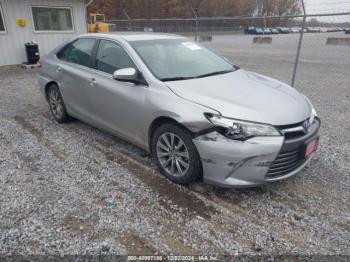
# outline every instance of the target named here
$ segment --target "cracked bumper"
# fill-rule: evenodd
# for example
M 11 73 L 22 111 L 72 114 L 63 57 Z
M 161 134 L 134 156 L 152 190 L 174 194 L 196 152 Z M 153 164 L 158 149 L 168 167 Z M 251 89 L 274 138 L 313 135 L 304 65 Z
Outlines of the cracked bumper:
M 285 140 L 283 136 L 277 137 L 257 137 L 244 141 L 239 141 L 228 139 L 215 131 L 198 137 L 193 140 L 201 157 L 203 169 L 203 177 L 205 182 L 223 187 L 252 187 L 271 182 L 284 179 L 294 175 L 306 166 L 314 155 L 312 155 L 307 158 L 302 159 L 302 163 L 289 172 L 280 176 L 271 178 L 267 175 L 277 156 L 287 148 L 292 148 L 294 150 L 298 148 L 303 148 L 306 142 L 318 137 L 318 130 L 321 123 L 317 120 L 311 129 L 312 132 L 296 140 Z
M 203 167 L 203 175 L 205 182 L 223 187 L 248 187 L 260 185 L 266 182 L 265 177 L 270 165 L 277 156 L 283 144 L 284 137 L 258 137 L 245 141 L 237 141 L 229 139 L 216 132 L 206 134 L 193 139 L 201 158 Z

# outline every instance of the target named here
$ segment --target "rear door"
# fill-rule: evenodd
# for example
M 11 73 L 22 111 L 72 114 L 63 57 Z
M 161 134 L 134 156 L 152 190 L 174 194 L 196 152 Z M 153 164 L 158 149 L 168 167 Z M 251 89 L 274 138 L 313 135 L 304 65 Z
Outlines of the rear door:
M 91 73 L 92 56 L 98 40 L 91 38 L 81 38 L 69 44 L 56 55 L 59 61 L 57 65 L 56 72 L 59 76 L 60 82 L 60 89 L 64 99 L 68 112 L 69 113 L 83 120 L 91 121 L 89 103 L 87 93 L 88 87 L 93 84 L 94 80 Z
M 144 106 L 146 94 L 148 90 L 145 85 L 137 85 L 133 83 L 116 81 L 112 76 L 114 72 L 119 69 L 131 67 L 137 69 L 132 59 L 121 45 L 115 41 L 107 40 L 100 40 L 98 48 L 96 52 L 94 76 L 95 80 L 94 84 L 89 86 L 89 103 L 92 109 L 91 114 L 93 121 L 105 129 L 109 130 L 137 143 L 143 143 L 143 121 L 145 113 Z

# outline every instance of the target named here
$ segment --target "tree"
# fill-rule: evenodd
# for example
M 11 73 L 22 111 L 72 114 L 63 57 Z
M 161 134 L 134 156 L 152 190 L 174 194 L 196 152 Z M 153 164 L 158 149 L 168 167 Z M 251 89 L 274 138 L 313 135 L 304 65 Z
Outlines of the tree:
M 89 12 L 97 12 L 104 13 L 108 19 L 126 19 L 125 14 L 123 12 L 123 8 L 133 18 L 169 18 L 173 17 L 186 18 L 193 17 L 192 8 L 197 12 L 199 16 L 205 16 L 209 17 L 216 16 L 252 16 L 260 14 L 266 16 L 281 16 L 289 14 L 299 14 L 301 10 L 300 0 L 95 0 L 89 7 Z

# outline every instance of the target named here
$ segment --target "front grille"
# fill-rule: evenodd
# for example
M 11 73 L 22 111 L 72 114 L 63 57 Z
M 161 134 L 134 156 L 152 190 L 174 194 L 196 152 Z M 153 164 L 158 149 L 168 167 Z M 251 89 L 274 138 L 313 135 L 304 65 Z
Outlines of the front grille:
M 279 154 L 271 166 L 266 176 L 268 178 L 275 178 L 286 175 L 287 174 L 293 171 L 298 168 L 303 164 L 305 160 L 301 153 L 299 149 L 291 151 L 280 153 Z
M 292 139 L 299 138 L 303 136 L 304 136 L 307 131 L 303 126 L 303 123 L 309 120 L 305 120 L 305 121 L 294 124 L 282 126 L 276 126 L 285 137 L 285 139 Z
M 280 131 L 284 134 L 284 142 L 280 151 L 278 155 L 271 165 L 269 170 L 265 177 L 268 179 L 272 179 L 284 176 L 294 171 L 304 164 L 306 160 L 305 155 L 306 146 L 310 141 L 318 136 L 318 132 L 320 125 L 320 120 L 316 117 L 314 121 L 309 128 L 304 129 L 302 123 L 299 123 L 287 126 L 279 126 Z

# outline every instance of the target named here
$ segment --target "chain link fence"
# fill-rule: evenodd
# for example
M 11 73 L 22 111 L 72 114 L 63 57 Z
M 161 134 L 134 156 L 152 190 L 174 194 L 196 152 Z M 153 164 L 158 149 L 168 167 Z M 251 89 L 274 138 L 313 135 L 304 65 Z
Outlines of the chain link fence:
M 226 17 L 197 17 L 194 12 L 194 18 L 168 18 L 164 19 L 158 18 L 132 18 L 127 15 L 128 19 L 112 19 L 108 21 L 111 31 L 134 31 L 170 33 L 181 34 L 192 38 L 196 41 L 204 41 L 202 44 L 220 53 L 242 67 L 272 76 L 296 86 L 301 83 L 299 82 L 306 77 L 297 78 L 298 74 L 302 75 L 314 68 L 319 69 L 311 79 L 317 79 L 317 74 L 321 75 L 323 66 L 332 63 L 350 69 L 350 33 L 350 17 L 350 12 L 343 11 L 335 13 L 288 15 L 284 16 Z

